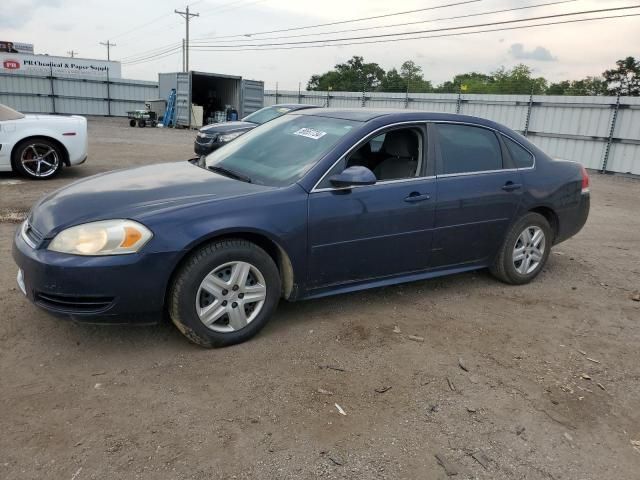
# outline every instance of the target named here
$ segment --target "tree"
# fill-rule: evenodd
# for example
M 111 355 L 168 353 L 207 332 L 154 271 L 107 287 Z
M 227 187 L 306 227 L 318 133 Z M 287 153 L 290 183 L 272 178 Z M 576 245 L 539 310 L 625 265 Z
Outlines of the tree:
M 610 94 L 616 94 L 620 91 L 620 95 L 631 96 L 640 96 L 640 60 L 636 61 L 632 56 L 616 61 L 617 68 L 604 71 L 603 76 L 607 84 Z
M 524 64 L 520 64 L 513 67 L 510 71 L 502 67 L 491 74 L 494 78 L 493 89 L 495 91 L 489 93 L 512 94 L 530 94 L 528 93 L 540 94 L 545 93 L 547 86 L 547 81 L 542 77 L 533 78 L 531 68 Z
M 462 87 L 465 93 L 504 94 L 528 94 L 532 92 L 539 94 L 544 93 L 547 88 L 547 80 L 541 77 L 533 78 L 531 68 L 523 64 L 518 64 L 510 70 L 502 67 L 488 75 L 476 72 L 472 72 L 456 75 L 452 81 L 446 81 L 435 90 L 444 93 L 457 93 Z
M 386 73 L 379 87 L 379 91 L 386 92 L 406 92 L 421 93 L 433 91 L 433 87 L 430 81 L 424 79 L 421 66 L 416 65 L 412 60 L 407 60 L 402 65 L 399 73 L 395 67 Z
M 361 91 L 364 89 L 368 91 L 375 90 L 381 83 L 385 75 L 385 71 L 376 63 L 365 63 L 363 57 L 359 56 L 355 56 L 345 63 L 335 65 L 334 69 L 323 74 L 312 76 L 307 85 L 307 90 L 319 90 L 324 91 L 328 90 L 341 91 Z
M 603 78 L 593 77 L 587 77 L 583 79 L 571 81 L 567 80 L 556 83 L 552 83 L 548 88 L 546 92 L 547 95 L 563 95 L 586 96 L 606 95 L 608 92 L 606 83 Z

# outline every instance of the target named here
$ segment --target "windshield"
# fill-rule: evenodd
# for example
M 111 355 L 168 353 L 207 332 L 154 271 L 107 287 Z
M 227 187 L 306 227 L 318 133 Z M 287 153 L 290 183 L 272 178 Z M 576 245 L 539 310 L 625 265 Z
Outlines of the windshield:
M 251 122 L 260 125 L 281 116 L 288 112 L 292 110 L 292 109 L 288 107 L 283 107 L 273 106 L 271 107 L 266 107 L 255 112 L 245 117 L 243 121 Z
M 286 115 L 254 129 L 210 154 L 206 157 L 205 164 L 207 168 L 218 170 L 225 169 L 239 177 L 243 177 L 254 183 L 272 186 L 284 186 L 296 182 L 314 165 L 344 136 L 359 125 L 359 122 L 330 118 L 305 115 Z
M 5 105 L 0 104 L 0 121 L 15 120 L 20 119 L 25 117 L 25 115 Z

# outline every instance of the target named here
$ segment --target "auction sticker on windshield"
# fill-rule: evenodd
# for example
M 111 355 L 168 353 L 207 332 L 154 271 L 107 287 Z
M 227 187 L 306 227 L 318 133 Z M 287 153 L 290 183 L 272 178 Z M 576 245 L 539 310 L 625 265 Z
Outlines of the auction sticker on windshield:
M 301 128 L 292 134 L 297 135 L 305 137 L 312 139 L 317 140 L 321 138 L 327 134 L 327 132 L 319 131 L 314 129 L 308 128 Z

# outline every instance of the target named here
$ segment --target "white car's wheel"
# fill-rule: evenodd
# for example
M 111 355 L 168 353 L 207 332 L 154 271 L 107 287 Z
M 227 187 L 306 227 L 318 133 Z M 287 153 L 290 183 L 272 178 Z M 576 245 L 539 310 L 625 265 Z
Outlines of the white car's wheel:
M 14 169 L 23 175 L 30 178 L 37 179 L 47 179 L 56 175 L 62 167 L 63 161 L 63 153 L 58 145 L 44 138 L 27 139 L 19 143 L 14 151 L 13 160 Z

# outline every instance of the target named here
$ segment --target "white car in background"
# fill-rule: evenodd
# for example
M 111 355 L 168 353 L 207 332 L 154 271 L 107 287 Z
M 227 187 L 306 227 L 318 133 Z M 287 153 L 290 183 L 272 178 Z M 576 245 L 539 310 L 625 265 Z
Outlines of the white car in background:
M 35 179 L 48 179 L 57 174 L 63 166 L 69 166 L 81 164 L 86 160 L 88 140 L 86 118 L 79 116 L 35 115 L 25 115 L 4 105 L 0 104 L 0 171 L 15 171 L 27 177 Z

